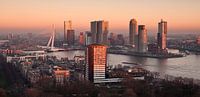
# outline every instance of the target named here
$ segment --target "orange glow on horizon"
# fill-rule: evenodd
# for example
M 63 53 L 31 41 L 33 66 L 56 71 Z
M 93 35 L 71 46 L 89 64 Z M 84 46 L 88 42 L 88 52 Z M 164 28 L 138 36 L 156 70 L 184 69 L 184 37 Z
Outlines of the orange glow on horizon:
M 128 26 L 130 19 L 134 18 L 137 20 L 138 24 L 142 24 L 146 25 L 147 30 L 151 32 L 156 32 L 158 23 L 160 20 L 162 18 L 167 21 L 170 29 L 179 31 L 186 30 L 200 31 L 199 24 L 200 26 L 200 13 L 196 13 L 200 11 L 199 0 L 194 1 L 188 0 L 180 0 L 182 1 L 176 0 L 143 0 L 140 1 L 136 0 L 118 0 L 118 3 L 114 0 L 103 0 L 99 1 L 85 0 L 84 1 L 80 0 L 75 1 L 69 0 L 60 0 L 59 2 L 56 0 L 42 0 L 44 1 L 36 0 L 24 0 L 14 1 L 2 0 L 0 6 L 1 17 L 0 18 L 0 28 L 9 30 L 10 29 L 47 29 L 48 25 L 55 24 L 58 29 L 63 30 L 63 20 L 72 20 L 73 24 L 72 27 L 79 32 L 86 31 L 90 30 L 90 22 L 94 20 L 104 20 L 109 21 L 109 30 L 112 32 L 119 30 L 126 32 L 128 31 Z

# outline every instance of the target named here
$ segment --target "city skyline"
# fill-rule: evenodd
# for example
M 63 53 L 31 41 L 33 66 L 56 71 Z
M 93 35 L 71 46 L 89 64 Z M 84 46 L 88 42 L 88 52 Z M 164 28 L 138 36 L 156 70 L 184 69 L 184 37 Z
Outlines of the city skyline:
M 0 93 L 0 97 L 200 97 L 200 26 L 200 5 L 200 0 L 0 0 Z
M 109 21 L 110 28 L 110 32 L 119 33 L 128 33 L 128 24 L 130 19 L 135 18 L 138 22 L 138 24 L 146 25 L 146 27 L 150 33 L 157 33 L 157 23 L 161 18 L 169 22 L 169 33 L 173 33 L 175 32 L 179 33 L 184 32 L 199 32 L 200 30 L 198 26 L 200 24 L 199 19 L 200 14 L 196 12 L 198 12 L 200 8 L 198 5 L 200 1 L 196 0 L 190 1 L 192 0 L 150 0 L 152 1 L 144 0 L 119 0 L 116 2 L 113 0 L 103 0 L 99 1 L 83 0 L 85 1 L 79 0 L 75 1 L 69 0 L 61 0 L 58 2 L 55 0 L 45 0 L 41 1 L 37 0 L 24 0 L 12 1 L 2 0 L 0 6 L 2 14 L 0 20 L 0 33 L 17 32 L 30 32 L 41 33 L 48 32 L 47 29 L 49 29 L 51 24 L 55 24 L 58 32 L 63 32 L 63 21 L 68 20 L 72 20 L 74 29 L 78 32 L 84 31 L 88 31 L 90 27 L 90 22 L 94 20 L 105 20 Z

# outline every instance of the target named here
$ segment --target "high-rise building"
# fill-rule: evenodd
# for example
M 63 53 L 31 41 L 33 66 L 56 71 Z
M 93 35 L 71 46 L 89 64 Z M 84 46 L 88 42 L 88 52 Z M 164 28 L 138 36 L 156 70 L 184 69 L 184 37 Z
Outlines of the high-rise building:
M 64 43 L 67 43 L 67 38 L 66 25 L 66 21 L 64 21 Z
M 75 41 L 75 31 L 73 30 L 67 30 L 67 41 L 68 45 L 74 45 Z
M 137 27 L 137 21 L 135 19 L 131 19 L 129 25 L 129 44 L 131 45 L 135 45 L 136 48 L 138 34 Z
M 163 50 L 167 49 L 166 48 L 167 40 L 167 22 L 162 20 L 160 20 L 162 21 L 158 23 L 158 32 L 157 39 L 158 45 L 158 49 Z
M 67 36 L 63 36 L 65 37 L 67 41 L 66 41 L 68 45 L 74 45 L 75 41 L 75 32 L 72 28 L 72 22 L 70 21 L 66 21 L 68 22 L 64 22 L 64 27 L 66 27 L 66 28 L 63 29 L 66 30 L 67 27 L 67 30 Z
M 88 46 L 87 45 L 86 57 L 86 61 L 85 76 L 86 79 L 92 82 L 96 82 L 94 81 L 100 79 L 105 79 L 106 73 L 107 56 L 107 46 L 100 44 L 92 44 Z
M 110 33 L 109 42 L 110 45 L 115 45 L 116 37 L 117 36 L 113 33 Z
M 100 43 L 107 44 L 108 40 L 108 22 L 106 21 L 92 21 L 91 23 L 91 27 L 92 37 L 93 43 Z
M 138 47 L 137 52 L 143 52 L 141 53 L 147 52 L 147 31 L 145 27 L 145 25 L 139 25 L 138 28 Z
M 115 42 L 115 45 L 124 45 L 125 44 L 125 40 L 123 34 L 119 34 L 118 33 L 117 38 Z
M 86 33 L 85 31 L 85 44 L 86 46 L 92 44 L 93 43 L 92 40 L 92 33 L 87 31 Z
M 93 21 L 89 24 L 91 24 L 91 28 L 92 38 L 92 43 L 97 43 L 97 21 Z
M 79 39 L 79 44 L 83 46 L 84 44 L 84 36 L 83 32 L 80 32 Z

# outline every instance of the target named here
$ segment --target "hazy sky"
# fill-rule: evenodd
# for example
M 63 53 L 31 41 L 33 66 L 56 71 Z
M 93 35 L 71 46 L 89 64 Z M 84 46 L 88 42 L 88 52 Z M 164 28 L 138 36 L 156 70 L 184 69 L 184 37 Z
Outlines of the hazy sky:
M 135 18 L 139 24 L 143 24 L 146 25 L 148 32 L 157 32 L 157 24 L 160 20 L 162 18 L 168 22 L 169 33 L 178 32 L 176 33 L 187 32 L 200 32 L 200 0 L 0 0 L 0 33 L 7 32 L 33 32 L 37 33 L 46 32 L 51 28 L 51 24 L 55 24 L 59 32 L 61 32 L 63 28 L 63 20 L 71 20 L 73 24 L 73 27 L 77 32 L 90 30 L 90 21 L 95 20 L 105 20 L 109 21 L 109 28 L 111 32 L 123 33 L 128 32 L 128 23 L 131 18 Z

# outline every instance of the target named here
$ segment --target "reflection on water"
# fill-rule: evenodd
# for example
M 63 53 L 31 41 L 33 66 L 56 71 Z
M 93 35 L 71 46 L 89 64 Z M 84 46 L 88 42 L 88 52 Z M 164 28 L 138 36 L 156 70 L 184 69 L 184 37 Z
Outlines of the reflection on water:
M 152 71 L 159 72 L 162 74 L 167 74 L 176 76 L 180 76 L 192 78 L 200 79 L 200 56 L 198 55 L 189 55 L 185 57 L 179 58 L 161 59 L 151 58 L 147 58 L 130 56 L 122 55 L 108 54 L 108 63 L 109 65 L 113 65 L 122 64 L 122 62 L 138 63 L 142 64 L 142 67 L 148 70 Z M 69 51 L 67 52 L 60 52 L 48 53 L 48 55 L 51 55 L 56 56 L 59 58 L 63 57 L 67 57 L 71 59 L 76 55 L 84 55 L 84 51 Z

